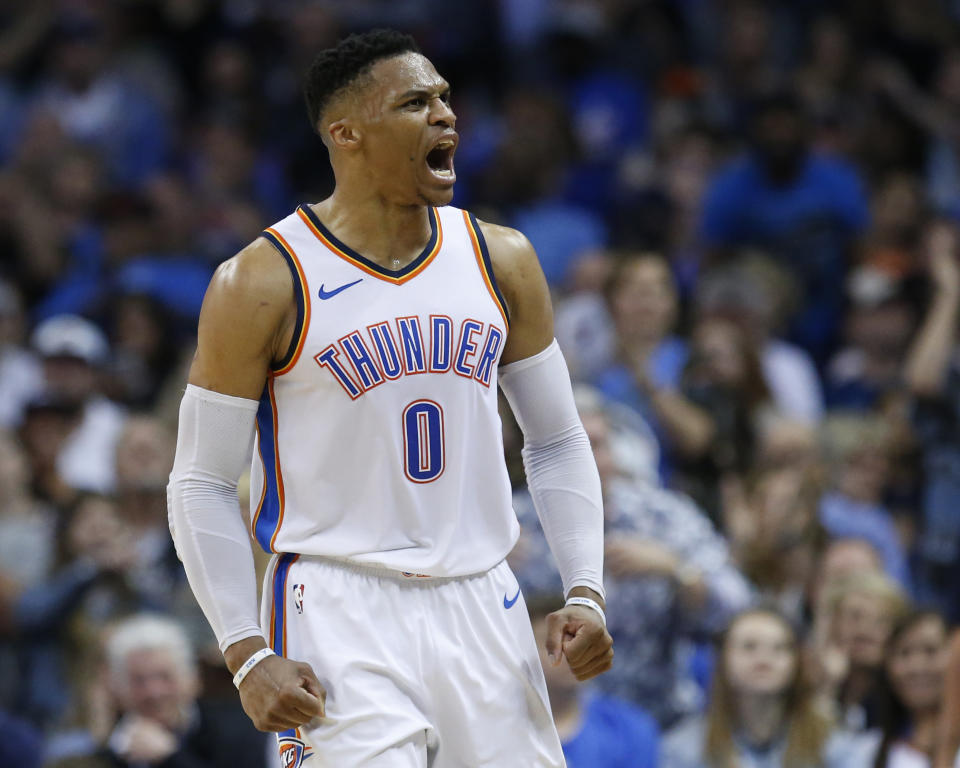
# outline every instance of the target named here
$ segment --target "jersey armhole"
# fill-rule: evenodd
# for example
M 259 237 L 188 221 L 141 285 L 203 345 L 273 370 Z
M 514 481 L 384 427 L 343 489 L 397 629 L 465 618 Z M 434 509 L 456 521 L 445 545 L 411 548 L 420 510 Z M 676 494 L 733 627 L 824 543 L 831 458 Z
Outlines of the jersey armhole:
M 509 309 L 497 284 L 488 249 L 485 239 L 475 216 L 471 213 L 464 211 L 464 218 L 482 276 L 489 292 L 503 317 L 509 331 Z
M 274 376 L 282 375 L 292 369 L 298 360 L 304 343 L 310 315 L 310 301 L 306 286 L 306 281 L 302 268 L 294 251 L 280 233 L 270 227 L 261 233 L 262 237 L 272 244 L 284 259 L 290 271 L 294 284 L 294 295 L 297 311 L 295 326 L 289 347 L 281 359 L 271 365 L 271 371 Z

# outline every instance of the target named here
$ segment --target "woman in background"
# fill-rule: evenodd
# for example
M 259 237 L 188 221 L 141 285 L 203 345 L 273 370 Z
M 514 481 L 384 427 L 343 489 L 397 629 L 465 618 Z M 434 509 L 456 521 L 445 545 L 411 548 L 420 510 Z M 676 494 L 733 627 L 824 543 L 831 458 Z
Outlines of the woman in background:
M 663 746 L 661 768 L 853 768 L 862 749 L 850 736 L 833 732 L 830 721 L 816 706 L 813 694 L 804 682 L 797 634 L 788 621 L 776 610 L 761 608 L 747 610 L 736 617 L 721 638 L 710 704 L 706 715 L 689 719 L 667 734 Z
M 888 643 L 878 699 L 879 728 L 871 733 L 874 742 L 871 768 L 930 768 L 937 746 L 943 702 L 949 649 L 948 632 L 943 616 L 933 611 L 915 611 L 906 616 L 894 627 Z

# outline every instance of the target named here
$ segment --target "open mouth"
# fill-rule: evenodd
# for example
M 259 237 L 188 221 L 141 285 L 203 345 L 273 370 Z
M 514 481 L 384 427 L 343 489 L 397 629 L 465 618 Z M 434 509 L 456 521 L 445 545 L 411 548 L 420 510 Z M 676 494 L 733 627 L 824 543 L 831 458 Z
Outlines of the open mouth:
M 456 147 L 456 141 L 452 138 L 443 138 L 426 154 L 426 163 L 432 175 L 440 180 L 452 182 L 456 179 L 453 166 L 453 158 Z

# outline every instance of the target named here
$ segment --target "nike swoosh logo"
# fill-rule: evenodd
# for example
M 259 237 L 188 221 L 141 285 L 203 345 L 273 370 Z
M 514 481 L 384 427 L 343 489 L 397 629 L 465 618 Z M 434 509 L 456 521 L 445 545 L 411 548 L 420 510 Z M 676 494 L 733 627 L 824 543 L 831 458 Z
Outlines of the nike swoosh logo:
M 517 592 L 512 599 L 508 599 L 505 592 L 503 603 L 505 609 L 510 609 L 517 601 L 520 594 L 520 590 L 518 586 Z
M 364 279 L 361 278 L 353 282 L 341 286 L 330 291 L 325 291 L 322 283 L 317 294 L 321 300 L 326 300 L 335 296 L 345 290 L 357 284 Z

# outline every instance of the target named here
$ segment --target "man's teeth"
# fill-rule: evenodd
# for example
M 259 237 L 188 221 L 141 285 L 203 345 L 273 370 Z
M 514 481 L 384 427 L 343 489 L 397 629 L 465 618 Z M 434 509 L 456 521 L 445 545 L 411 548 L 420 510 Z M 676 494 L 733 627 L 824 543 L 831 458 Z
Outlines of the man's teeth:
M 454 144 L 453 140 L 448 139 L 439 142 L 435 148 L 444 150 L 452 148 Z
M 453 173 L 451 169 L 435 169 L 433 172 L 437 175 L 441 176 L 450 177 Z

